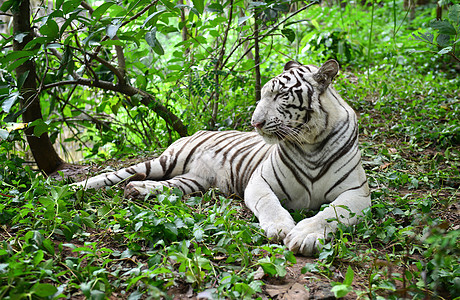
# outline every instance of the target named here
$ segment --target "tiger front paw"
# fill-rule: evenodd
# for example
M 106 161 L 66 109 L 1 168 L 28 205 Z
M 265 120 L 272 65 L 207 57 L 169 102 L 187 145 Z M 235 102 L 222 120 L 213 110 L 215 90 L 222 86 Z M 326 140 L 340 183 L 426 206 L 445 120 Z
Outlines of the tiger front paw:
M 329 230 L 324 222 L 316 221 L 311 218 L 310 219 L 306 219 L 298 223 L 287 235 L 284 240 L 284 244 L 286 245 L 289 250 L 296 254 L 300 254 L 304 256 L 311 256 L 319 252 L 324 244 L 320 241 L 325 241 L 327 234 Z
M 293 220 L 283 220 L 285 221 L 275 222 L 260 222 L 260 226 L 264 231 L 266 235 L 269 239 L 273 239 L 276 242 L 281 242 L 293 228 L 294 228 L 295 224 Z
M 127 198 L 135 199 L 136 198 L 140 199 L 141 198 L 145 198 L 145 196 L 147 196 L 149 191 L 146 187 L 145 183 L 141 181 L 130 181 L 126 186 L 124 192 L 124 196 Z
M 157 194 L 161 191 L 163 190 L 163 186 L 157 182 L 153 181 L 132 181 L 127 184 L 125 188 L 124 195 L 127 198 L 132 198 L 143 199 L 148 196 Z

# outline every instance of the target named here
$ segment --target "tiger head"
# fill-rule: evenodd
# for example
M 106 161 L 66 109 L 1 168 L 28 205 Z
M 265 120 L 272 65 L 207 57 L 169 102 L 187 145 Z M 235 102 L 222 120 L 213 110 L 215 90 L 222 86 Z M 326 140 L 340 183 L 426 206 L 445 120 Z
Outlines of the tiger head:
M 262 89 L 261 94 L 262 97 L 255 110 L 252 117 L 251 124 L 267 143 L 273 144 L 283 141 L 291 141 L 297 143 L 313 143 L 317 142 L 316 138 L 327 128 L 327 113 L 324 109 L 323 101 L 319 99 L 327 89 L 329 85 L 338 72 L 339 68 L 338 62 L 334 60 L 329 60 L 319 68 L 311 65 L 305 66 L 293 61 L 288 62 L 284 68 L 284 72 L 267 82 Z

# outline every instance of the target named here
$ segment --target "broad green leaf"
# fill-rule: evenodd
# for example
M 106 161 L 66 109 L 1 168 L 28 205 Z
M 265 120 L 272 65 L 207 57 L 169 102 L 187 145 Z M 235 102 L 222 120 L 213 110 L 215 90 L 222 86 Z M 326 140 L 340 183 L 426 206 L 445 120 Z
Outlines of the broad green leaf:
M 456 5 L 452 5 L 449 10 L 448 17 L 453 23 L 458 25 L 460 22 L 460 4 L 454 4 Z
M 444 47 L 448 46 L 450 41 L 450 35 L 444 34 L 439 34 L 436 39 L 436 43 L 437 42 L 439 46 Z
M 53 295 L 57 292 L 57 288 L 54 286 L 50 284 L 46 284 L 38 283 L 32 287 L 31 292 L 36 295 L 40 297 L 49 297 Z
M 36 266 L 43 260 L 44 256 L 44 252 L 42 250 L 38 250 L 35 255 L 33 259 L 33 264 Z
M 146 33 L 145 39 L 148 44 L 157 54 L 162 55 L 164 54 L 164 50 L 160 43 L 159 42 L 156 37 L 156 28 L 155 26 L 152 30 Z
M 192 0 L 194 6 L 200 14 L 203 14 L 205 5 L 204 1 L 206 0 Z
M 52 40 L 48 37 L 37 37 L 35 38 L 29 42 L 28 42 L 24 48 L 25 50 L 30 49 L 34 49 L 37 45 L 44 45 L 51 41 Z
M 26 57 L 17 60 L 9 65 L 8 64 L 7 71 L 9 71 L 10 72 L 15 70 L 17 68 L 22 65 L 27 61 L 30 59 L 27 57 Z
M 49 127 L 42 119 L 40 119 L 33 121 L 29 126 L 34 127 L 34 135 L 38 137 L 39 137 L 44 133 L 48 131 Z
M 33 231 L 31 232 L 33 232 L 32 239 L 37 246 L 41 246 L 43 242 L 44 238 L 42 234 L 39 231 L 35 230 Z
M 336 286 L 332 287 L 331 292 L 333 292 L 335 297 L 337 298 L 341 298 L 346 296 L 352 289 L 351 286 L 346 285 L 342 284 L 338 284 L 340 285 L 334 285 Z
M 445 54 L 450 53 L 448 52 L 452 51 L 453 48 L 450 46 L 445 48 L 444 48 L 437 53 L 441 55 Z
M 349 266 L 348 266 L 344 281 L 343 283 L 347 285 L 351 286 L 354 278 L 354 273 L 353 269 Z
M 414 32 L 412 35 L 415 39 L 426 42 L 431 43 L 433 43 L 434 35 L 428 32 L 425 34 L 421 32 L 417 32 L 416 35 Z
M 57 23 L 52 19 L 48 19 L 48 20 L 45 25 L 41 26 L 39 30 L 41 34 L 50 38 L 51 39 L 55 39 L 59 37 L 59 27 Z
M 194 236 L 197 241 L 197 242 L 201 242 L 203 240 L 203 236 L 204 232 L 202 228 L 198 227 L 197 229 L 196 227 L 196 231 L 195 229 L 193 233 Z
M 92 14 L 92 17 L 95 19 L 99 19 L 107 10 L 109 8 L 116 3 L 112 2 L 105 2 L 96 8 Z
M 436 30 L 441 34 L 454 35 L 456 34 L 456 30 L 455 29 L 449 21 L 445 20 L 432 20 L 430 23 L 430 27 Z
M 12 107 L 19 98 L 19 92 L 13 92 L 3 101 L 2 106 L 2 110 L 7 113 L 9 113 Z
M 27 58 L 32 56 L 36 53 L 33 51 L 29 51 L 23 50 L 25 51 L 12 51 L 6 55 L 2 58 L 0 60 L 1 63 L 8 64 L 8 63 L 16 60 L 22 58 Z
M 267 274 L 272 277 L 276 275 L 277 275 L 278 272 L 276 267 L 271 263 L 260 263 L 260 265 L 266 274 Z
M 62 11 L 65 13 L 63 14 L 67 14 L 73 11 L 80 5 L 81 1 L 79 0 L 66 0 L 68 1 L 64 1 L 62 5 Z
M 124 44 L 121 40 L 108 40 L 100 42 L 101 45 L 106 46 L 120 46 L 124 47 L 125 46 L 125 42 Z
M 16 0 L 9 0 L 4 2 L 3 2 L 0 8 L 0 11 L 7 12 L 14 4 L 18 5 L 19 2 Z
M 206 10 L 210 12 L 214 12 L 223 13 L 224 11 L 223 6 L 221 4 L 217 3 L 213 3 L 209 5 L 206 8 Z
M 15 34 L 14 39 L 16 41 L 20 43 L 22 43 L 24 38 L 29 34 L 27 33 L 17 33 L 19 34 Z
M 107 35 L 110 39 L 113 39 L 117 33 L 117 32 L 121 25 L 121 23 L 116 23 L 118 24 L 112 24 L 108 25 L 106 29 Z
M 292 29 L 288 28 L 285 28 L 281 30 L 282 34 L 292 43 L 295 39 L 295 33 Z
M 91 294 L 91 290 L 92 282 L 85 282 L 80 285 L 80 288 L 84 295 L 89 299 L 90 299 Z
M 152 14 L 148 16 L 141 27 L 142 28 L 146 27 L 146 26 L 149 22 L 149 21 L 167 11 L 163 9 L 164 10 L 161 10 L 157 11 Z
M 43 247 L 49 254 L 54 255 L 55 253 L 54 243 L 47 239 L 46 238 L 43 242 L 42 247 L 43 245 Z
M 246 22 L 246 21 L 252 17 L 252 14 L 248 16 L 240 17 L 238 20 L 238 25 L 240 26 Z
M 259 1 L 253 1 L 255 2 L 250 2 L 249 5 L 250 7 L 254 7 L 265 6 L 267 5 L 267 3 Z
M 55 9 L 59 9 L 63 3 L 65 1 L 63 0 L 56 0 L 55 3 Z
M 28 69 L 27 71 L 20 75 L 17 81 L 17 88 L 20 90 L 22 87 L 29 74 L 30 71 Z

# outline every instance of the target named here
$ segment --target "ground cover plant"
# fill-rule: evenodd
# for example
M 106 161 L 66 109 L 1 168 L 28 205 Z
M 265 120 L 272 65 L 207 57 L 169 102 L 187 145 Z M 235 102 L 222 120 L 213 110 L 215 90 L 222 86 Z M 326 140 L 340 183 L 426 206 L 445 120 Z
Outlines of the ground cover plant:
M 22 112 L 15 95 L 21 80 L 7 76 L 10 62 L 2 58 L 2 92 L 9 91 L 2 99 L 0 160 L 0 299 L 23 299 L 85 298 L 92 299 L 178 299 L 198 297 L 212 299 L 271 299 L 344 297 L 350 299 L 389 299 L 412 298 L 454 299 L 460 295 L 459 235 L 460 231 L 459 183 L 460 147 L 460 86 L 457 42 L 459 38 L 460 6 L 444 7 L 442 23 L 436 22 L 436 4 L 416 7 L 414 19 L 398 0 L 377 3 L 338 5 L 312 5 L 275 28 L 285 14 L 284 2 L 268 2 L 262 19 L 272 17 L 271 23 L 259 24 L 268 35 L 261 43 L 261 83 L 279 72 L 286 61 L 291 59 L 318 64 L 333 56 L 342 63 L 342 71 L 333 84 L 359 115 L 361 150 L 372 193 L 372 206 L 357 226 L 342 226 L 332 241 L 326 242 L 316 258 L 296 257 L 281 245 L 271 243 L 257 226 L 256 221 L 239 199 L 223 198 L 216 189 L 201 195 L 183 195 L 177 190 L 166 190 L 154 199 L 126 200 L 120 186 L 97 191 L 74 191 L 67 185 L 68 181 L 42 175 L 29 161 L 22 131 L 25 123 L 11 117 Z M 193 1 L 195 10 L 183 22 L 194 38 L 182 41 L 179 34 L 183 28 L 170 17 L 179 12 L 165 5 L 138 20 L 148 38 L 137 50 L 130 44 L 127 31 L 118 32 L 121 42 L 110 39 L 101 45 L 113 47 L 120 45 L 143 53 L 152 66 L 168 64 L 169 72 L 148 71 L 144 61 L 133 62 L 131 78 L 138 88 L 156 92 L 192 131 L 200 129 L 248 129 L 248 120 L 255 103 L 252 81 L 255 63 L 244 55 L 245 47 L 231 49 L 241 55 L 216 69 L 204 53 L 217 57 L 223 51 L 216 38 L 225 32 L 228 17 L 210 24 L 203 17 L 229 10 L 230 3 L 209 3 Z M 136 98 L 127 98 L 105 91 L 92 94 L 92 89 L 55 90 L 41 98 L 44 122 L 37 122 L 35 135 L 47 130 L 59 142 L 62 121 L 75 131 L 85 130 L 85 137 L 66 137 L 81 143 L 84 155 L 97 163 L 84 171 L 90 173 L 119 168 L 151 157 L 179 135 Z M 238 10 L 235 3 L 228 39 L 238 45 L 239 37 L 253 43 L 254 10 Z M 58 43 L 35 50 L 51 55 L 51 49 L 73 49 L 74 65 L 53 65 L 52 58 L 44 69 L 58 81 L 80 67 L 77 47 L 69 42 L 58 48 Z M 128 7 L 135 12 L 143 8 L 121 3 L 104 5 L 91 16 L 102 20 L 104 14 L 125 13 L 118 7 Z M 105 23 L 100 26 L 89 19 L 94 31 L 111 33 L 120 23 Z M 52 37 L 55 15 L 41 21 L 49 27 L 40 31 L 43 36 Z M 104 80 L 116 80 L 110 71 L 99 65 L 95 72 Z M 71 1 L 56 1 L 69 13 L 79 7 Z M 188 50 L 196 55 L 193 62 L 180 60 Z M 214 100 L 218 114 L 202 98 Z M 296 212 L 293 217 L 300 218 L 312 212 Z M 217 79 L 222 89 L 218 98 L 215 89 Z M 4 41 L 3 55 L 9 53 L 8 42 Z M 167 36 L 180 46 L 165 43 Z M 251 9 L 264 5 L 256 1 Z M 110 62 L 108 50 L 103 56 Z M 72 100 L 72 94 L 84 100 Z

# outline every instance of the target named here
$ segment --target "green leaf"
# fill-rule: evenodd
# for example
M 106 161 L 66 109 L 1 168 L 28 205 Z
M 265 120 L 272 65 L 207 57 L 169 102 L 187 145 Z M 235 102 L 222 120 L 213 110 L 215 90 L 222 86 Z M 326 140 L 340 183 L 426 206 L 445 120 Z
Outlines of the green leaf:
M 445 20 L 432 20 L 430 23 L 430 27 L 436 30 L 441 34 L 454 35 L 456 34 L 456 32 L 455 28 L 451 25 L 449 21 Z
M 59 9 L 64 1 L 65 0 L 56 0 L 55 3 L 55 9 Z
M 161 10 L 157 11 L 152 14 L 148 16 L 141 27 L 142 28 L 143 28 L 148 24 L 150 20 L 158 16 L 166 11 L 166 10 L 162 9 L 164 10 Z
M 436 39 L 436 43 L 437 42 L 439 46 L 444 47 L 448 46 L 450 43 L 450 35 L 444 34 L 439 34 Z
M 2 104 L 2 109 L 5 113 L 9 113 L 12 107 L 19 98 L 19 92 L 13 92 L 6 98 Z
M 145 39 L 148 44 L 157 54 L 162 55 L 164 54 L 164 50 L 160 43 L 159 42 L 156 37 L 156 28 L 155 26 L 152 30 L 146 33 Z
M 12 4 L 18 3 L 17 0 L 9 0 L 4 2 L 3 2 L 0 8 L 0 11 L 6 12 L 14 5 Z
M 106 12 L 108 8 L 109 8 L 116 3 L 113 2 L 105 2 L 96 8 L 92 14 L 92 17 L 97 20 L 98 19 Z
M 351 286 L 346 285 L 342 284 L 338 284 L 340 285 L 334 285 L 336 286 L 332 287 L 331 292 L 333 292 L 335 297 L 337 298 L 341 298 L 346 296 L 352 289 Z
M 238 21 L 238 25 L 240 26 L 244 24 L 246 21 L 252 17 L 252 13 L 251 15 L 242 17 L 239 17 Z
M 426 34 L 419 32 L 416 33 L 418 34 L 412 34 L 413 37 L 418 40 L 430 43 L 433 43 L 434 35 L 429 32 L 426 33 Z
M 223 6 L 221 4 L 217 3 L 213 3 L 211 4 L 206 7 L 207 11 L 211 12 L 215 12 L 222 13 L 224 12 Z
M 449 10 L 448 17 L 453 23 L 458 25 L 460 22 L 460 4 L 454 4 L 456 5 L 452 5 Z
M 1 57 L 0 62 L 7 64 L 9 62 L 11 62 L 21 58 L 27 58 L 31 57 L 36 53 L 33 51 L 13 51 L 9 53 L 2 58 Z
M 64 1 L 62 7 L 62 11 L 65 13 L 63 14 L 67 14 L 73 11 L 80 5 L 81 1 L 79 0 L 67 0 L 69 1 Z
M 48 131 L 49 127 L 42 119 L 38 119 L 34 121 L 29 125 L 30 127 L 34 126 L 34 135 L 38 137 L 39 137 L 44 133 Z
M 30 71 L 28 69 L 26 72 L 22 73 L 19 77 L 17 81 L 17 88 L 20 90 L 22 87 L 29 74 Z
M 39 30 L 41 34 L 50 38 L 51 39 L 55 39 L 59 37 L 59 27 L 57 23 L 52 19 L 48 19 L 48 21 L 44 24 L 46 25 L 41 26 Z
M 201 14 L 203 14 L 205 5 L 204 0 L 192 0 L 194 6 L 198 11 Z
M 448 52 L 452 51 L 453 47 L 449 46 L 449 47 L 444 48 L 437 53 L 441 55 L 445 54 L 450 53 Z
M 38 283 L 34 285 L 31 290 L 34 294 L 40 297 L 49 297 L 53 295 L 57 292 L 57 288 L 54 286 L 50 284 L 46 284 Z
M 275 266 L 271 263 L 262 263 L 260 264 L 262 268 L 263 269 L 265 274 L 267 274 L 272 277 L 276 275 L 277 275 L 277 270 Z
M 22 43 L 24 38 L 29 34 L 27 33 L 19 33 L 14 35 L 14 40 L 20 43 Z
M 295 33 L 292 29 L 288 28 L 285 28 L 281 30 L 282 34 L 292 43 L 295 39 Z
M 24 48 L 25 49 L 33 49 L 38 46 L 37 45 L 37 44 L 41 46 L 42 45 L 44 45 L 51 41 L 52 40 L 48 37 L 37 37 L 35 38 L 29 42 L 28 42 Z
M 121 23 L 117 23 L 119 24 L 112 24 L 108 25 L 106 29 L 107 35 L 110 39 L 113 39 L 117 33 L 117 32 L 121 25 Z
M 33 261 L 34 266 L 36 266 L 43 260 L 44 256 L 44 252 L 42 250 L 38 250 L 35 255 Z
M 43 245 L 43 247 L 49 254 L 54 255 L 55 253 L 54 243 L 47 239 L 46 238 L 43 242 L 42 247 Z
M 348 266 L 344 281 L 343 283 L 347 285 L 351 286 L 354 278 L 354 273 L 353 269 L 349 266 Z

